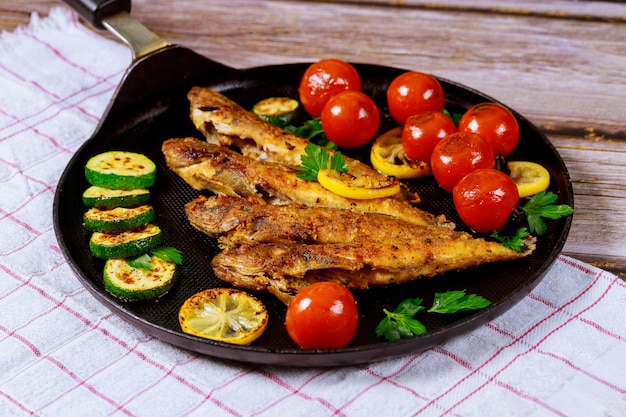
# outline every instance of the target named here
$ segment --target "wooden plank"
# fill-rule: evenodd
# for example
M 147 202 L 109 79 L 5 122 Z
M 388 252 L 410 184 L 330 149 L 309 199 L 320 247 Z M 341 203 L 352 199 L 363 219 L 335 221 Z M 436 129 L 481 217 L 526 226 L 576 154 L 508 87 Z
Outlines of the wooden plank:
M 626 4 L 622 1 L 587 1 L 565 0 L 475 0 L 471 2 L 464 0 L 444 0 L 440 1 L 406 0 L 391 1 L 379 0 L 313 0 L 318 2 L 333 3 L 372 4 L 384 6 L 392 6 L 400 8 L 423 8 L 446 11 L 457 10 L 496 13 L 509 15 L 514 14 L 530 16 L 540 16 L 554 18 L 589 20 L 602 20 L 614 22 L 626 22 Z

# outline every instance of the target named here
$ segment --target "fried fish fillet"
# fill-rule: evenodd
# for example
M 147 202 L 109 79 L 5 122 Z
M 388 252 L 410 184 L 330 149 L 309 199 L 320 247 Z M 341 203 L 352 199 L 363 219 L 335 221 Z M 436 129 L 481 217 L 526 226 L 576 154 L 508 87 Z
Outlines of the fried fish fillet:
M 467 233 L 434 226 L 419 226 L 386 215 L 354 212 L 329 208 L 314 208 L 297 205 L 277 206 L 262 204 L 248 199 L 219 197 L 199 197 L 185 206 L 185 211 L 192 225 L 202 232 L 214 237 L 218 236 L 223 247 L 228 248 L 213 259 L 213 267 L 217 277 L 234 285 L 256 291 L 268 291 L 286 303 L 298 291 L 313 282 L 321 280 L 330 280 L 354 289 L 365 289 L 371 286 L 401 283 L 486 263 L 522 258 L 534 251 L 534 242 L 529 240 L 524 252 L 516 252 L 497 243 L 475 238 Z
M 340 209 L 321 207 L 309 207 L 295 204 L 285 205 L 273 205 L 263 204 L 251 199 L 220 196 L 205 197 L 201 196 L 185 205 L 185 212 L 192 226 L 211 237 L 218 238 L 223 248 L 232 248 L 245 244 L 291 241 L 308 244 L 313 243 L 354 243 L 362 241 L 383 242 L 410 241 L 417 236 L 426 236 L 430 233 L 440 239 L 472 239 L 487 244 L 492 250 L 518 258 L 519 254 L 499 245 L 495 246 L 480 239 L 475 239 L 467 233 L 432 225 L 426 226 L 419 226 L 401 219 L 378 213 L 363 213 Z M 529 253 L 533 247 L 527 247 L 524 254 Z
M 330 207 L 354 211 L 386 214 L 418 225 L 438 225 L 448 227 L 455 227 L 442 216 L 436 216 L 413 206 L 407 201 L 389 197 L 369 200 L 359 200 L 344 198 L 326 189 L 317 182 L 303 180 L 297 177 L 295 168 L 282 164 L 253 160 L 225 147 L 208 143 L 194 138 L 180 138 L 166 140 L 161 147 L 168 166 L 196 190 L 207 190 L 233 197 L 247 197 L 259 201 L 266 201 L 267 195 L 283 202 L 299 204 L 311 207 Z
M 190 117 L 195 126 L 206 138 L 208 142 L 238 148 L 242 154 L 258 160 L 264 160 L 283 163 L 293 166 L 301 166 L 300 156 L 305 154 L 305 148 L 309 141 L 261 119 L 255 114 L 246 110 L 242 106 L 216 91 L 202 87 L 193 87 L 188 94 L 188 99 L 190 103 Z M 377 181 L 384 181 L 387 177 L 368 165 L 344 155 L 348 168 L 348 172 L 356 177 L 365 176 L 372 178 Z M 411 199 L 416 202 L 420 199 L 415 193 L 411 193 Z M 425 170 L 423 175 L 427 175 L 430 171 Z M 335 153 L 329 149 L 329 153 Z
M 333 281 L 352 289 L 367 289 L 373 286 L 400 284 L 415 280 L 434 276 L 450 271 L 455 271 L 482 264 L 519 258 L 526 255 L 506 248 L 496 243 L 471 238 L 464 234 L 457 234 L 441 236 L 432 233 L 432 228 L 421 227 L 422 232 L 410 239 L 404 239 L 391 242 L 361 241 L 338 243 L 304 244 L 293 242 L 246 244 L 233 249 L 224 250 L 213 258 L 212 264 L 216 277 L 238 287 L 261 292 L 270 292 L 287 305 L 298 291 L 317 281 Z

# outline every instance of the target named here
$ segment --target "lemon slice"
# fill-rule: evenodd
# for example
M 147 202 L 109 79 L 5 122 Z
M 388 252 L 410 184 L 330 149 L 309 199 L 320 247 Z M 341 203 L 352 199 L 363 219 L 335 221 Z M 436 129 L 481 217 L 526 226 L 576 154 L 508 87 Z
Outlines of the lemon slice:
M 388 197 L 394 195 L 400 191 L 400 182 L 394 177 L 389 177 L 384 180 L 377 179 L 365 176 L 355 177 L 348 173 L 342 173 L 338 171 L 329 169 L 322 169 L 318 171 L 318 181 L 321 185 L 334 193 L 343 197 L 362 200 Z
M 423 161 L 410 161 L 405 155 L 403 148 L 401 135 L 403 129 L 399 127 L 391 130 L 377 138 L 372 145 L 370 156 L 370 160 L 373 167 L 382 173 L 400 179 L 410 179 L 423 177 L 431 173 L 430 167 L 428 163 Z
M 533 162 L 523 161 L 511 161 L 507 163 L 507 165 L 510 171 L 510 175 L 516 184 L 517 185 L 520 198 L 528 197 L 545 190 L 549 187 L 550 181 L 550 173 L 541 165 Z
M 179 311 L 179 321 L 183 332 L 200 337 L 223 342 L 241 345 L 249 344 L 261 336 L 267 327 L 268 315 L 266 308 L 258 299 L 240 290 L 225 288 L 211 288 L 195 294 L 184 302 Z

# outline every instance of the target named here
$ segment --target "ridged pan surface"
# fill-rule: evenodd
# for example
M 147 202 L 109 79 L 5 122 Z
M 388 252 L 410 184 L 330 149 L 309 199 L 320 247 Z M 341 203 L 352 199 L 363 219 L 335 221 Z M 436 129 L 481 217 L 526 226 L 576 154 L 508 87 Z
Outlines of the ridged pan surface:
M 215 241 L 192 228 L 184 215 L 183 205 L 200 195 L 166 167 L 160 144 L 170 137 L 201 136 L 191 124 L 186 96 L 191 83 L 181 82 L 137 102 L 126 111 L 113 113 L 102 123 L 100 129 L 74 155 L 60 179 L 54 202 L 54 220 L 57 237 L 66 258 L 79 279 L 92 294 L 115 313 L 147 333 L 173 345 L 215 357 L 253 363 L 292 366 L 331 366 L 371 362 L 418 352 L 461 335 L 497 317 L 518 302 L 536 286 L 562 249 L 570 227 L 571 217 L 550 221 L 547 234 L 539 238 L 536 252 L 525 259 L 482 266 L 406 284 L 355 292 L 361 319 L 356 336 L 346 348 L 332 350 L 302 350 L 291 341 L 284 328 L 285 306 L 271 295 L 257 294 L 270 311 L 270 321 L 266 332 L 250 346 L 239 346 L 216 342 L 184 334 L 179 327 L 177 315 L 180 306 L 191 295 L 207 288 L 225 286 L 212 272 L 211 259 L 219 250 Z M 155 301 L 134 303 L 125 303 L 108 294 L 103 288 L 102 275 L 104 261 L 91 256 L 88 245 L 90 234 L 82 225 L 83 205 L 80 196 L 89 185 L 84 178 L 84 165 L 92 155 L 111 149 L 127 150 L 145 154 L 157 164 L 157 181 L 151 192 L 151 201 L 156 213 L 155 223 L 165 231 L 167 245 L 182 250 L 184 260 L 177 285 L 169 294 Z M 480 311 L 447 315 L 419 313 L 417 317 L 429 329 L 426 334 L 390 343 L 376 336 L 374 329 L 383 316 L 383 308 L 392 309 L 405 298 L 422 298 L 425 305 L 431 305 L 434 293 L 464 289 L 493 301 L 489 307 Z M 219 72 L 193 82 L 218 90 L 248 109 L 261 99 L 273 96 L 297 97 L 297 87 L 307 64 L 292 64 Z M 551 190 L 559 196 L 559 203 L 573 205 L 573 193 L 565 165 L 548 139 L 522 116 L 514 112 L 521 127 L 521 141 L 509 159 L 535 161 L 546 167 L 551 175 Z M 431 177 L 407 182 L 422 197 L 421 207 L 435 214 L 444 214 L 464 229 L 453 208 L 450 195 L 439 188 Z M 389 82 L 404 70 L 380 66 L 355 64 L 363 80 L 363 90 L 373 96 L 384 113 L 386 106 L 384 93 Z M 440 78 L 446 97 L 446 108 L 452 113 L 459 113 L 476 103 L 495 100 L 471 89 Z M 132 97 L 123 97 L 125 102 L 132 102 Z M 384 123 L 380 131 L 392 126 Z

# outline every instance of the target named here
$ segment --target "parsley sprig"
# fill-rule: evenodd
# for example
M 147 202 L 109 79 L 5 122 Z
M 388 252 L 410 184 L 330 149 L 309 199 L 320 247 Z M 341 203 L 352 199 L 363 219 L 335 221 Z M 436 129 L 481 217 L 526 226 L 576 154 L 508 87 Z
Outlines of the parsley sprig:
M 182 256 L 181 252 L 177 249 L 173 247 L 161 247 L 150 251 L 151 254 L 165 261 L 172 262 L 179 265 L 182 264 Z M 131 267 L 141 269 L 151 270 L 151 256 L 147 253 L 130 258 L 127 258 L 126 261 Z
M 423 334 L 427 332 L 426 327 L 418 320 L 413 317 L 418 313 L 426 308 L 421 305 L 423 300 L 418 298 L 403 300 L 394 311 L 383 309 L 386 316 L 377 326 L 375 330 L 377 336 L 392 341 Z M 442 293 L 435 293 L 433 304 L 427 312 L 431 313 L 448 314 L 463 311 L 475 310 L 484 308 L 490 305 L 490 301 L 476 294 L 466 294 L 466 290 L 460 290 L 456 291 L 449 291 Z
M 528 200 L 520 209 L 526 215 L 529 227 L 531 233 L 535 233 L 541 236 L 547 232 L 547 226 L 543 218 L 556 219 L 572 214 L 574 210 L 571 206 L 564 204 L 556 205 L 557 195 L 551 192 L 541 191 Z
M 522 227 L 517 230 L 513 236 L 501 236 L 498 231 L 495 231 L 489 236 L 504 246 L 518 252 L 522 250 L 526 245 L 525 239 L 531 235 L 526 227 Z
M 331 157 L 327 149 L 309 142 L 305 148 L 305 154 L 301 156 L 301 166 L 297 167 L 298 171 L 296 174 L 297 177 L 305 180 L 317 181 L 318 172 L 322 169 L 332 169 L 343 173 L 348 172 L 348 166 L 340 151 L 336 151 Z
M 404 338 L 426 333 L 426 327 L 420 322 L 413 318 L 418 312 L 426 308 L 421 305 L 423 299 L 415 298 L 413 299 L 408 299 L 400 303 L 393 312 L 383 309 L 386 316 L 376 327 L 375 332 L 378 337 L 384 337 L 390 341 L 398 340 Z
M 304 138 L 311 142 L 329 149 L 337 149 L 337 146 L 327 138 L 322 127 L 320 117 L 307 120 L 300 126 L 288 125 L 283 128 L 288 131 Z
M 444 293 L 436 293 L 434 299 L 432 307 L 427 311 L 431 313 L 439 313 L 443 314 L 448 313 L 455 313 L 461 311 L 465 311 L 482 309 L 490 305 L 492 303 L 483 297 L 476 294 L 466 294 L 466 290 L 459 290 L 457 291 L 448 291 Z

